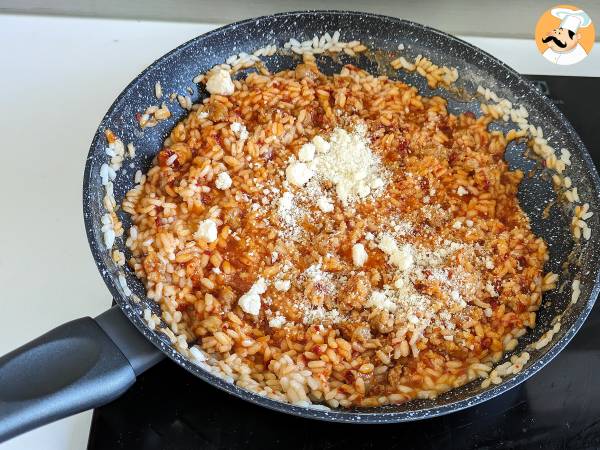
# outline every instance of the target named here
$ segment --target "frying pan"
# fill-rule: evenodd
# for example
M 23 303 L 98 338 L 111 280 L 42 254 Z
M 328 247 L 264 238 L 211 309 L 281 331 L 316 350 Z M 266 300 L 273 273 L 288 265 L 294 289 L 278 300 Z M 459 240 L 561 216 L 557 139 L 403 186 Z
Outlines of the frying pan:
M 600 211 L 600 180 L 589 155 L 574 129 L 552 103 L 516 72 L 488 54 L 459 39 L 422 25 L 394 18 L 357 12 L 313 11 L 288 13 L 248 20 L 229 25 L 193 39 L 159 59 L 138 76 L 117 98 L 103 119 L 92 142 L 85 169 L 83 191 L 84 220 L 91 250 L 98 268 L 117 305 L 94 319 L 87 317 L 64 324 L 0 359 L 0 441 L 54 420 L 107 403 L 119 396 L 135 382 L 136 376 L 166 356 L 204 381 L 240 398 L 279 411 L 313 419 L 357 423 L 384 423 L 410 421 L 450 413 L 487 400 L 512 388 L 540 370 L 566 346 L 588 316 L 599 290 L 600 259 L 598 254 L 600 230 L 597 214 L 587 221 L 593 237 L 579 244 L 574 244 L 569 227 L 574 208 L 557 202 L 547 217 L 543 213 L 544 205 L 557 197 L 548 178 L 539 174 L 525 178 L 519 189 L 520 204 L 530 218 L 533 231 L 549 243 L 550 258 L 545 270 L 560 273 L 560 288 L 546 294 L 536 327 L 522 338 L 515 352 L 521 352 L 550 328 L 553 318 L 562 312 L 561 327 L 548 345 L 539 350 L 528 350 L 532 357 L 520 373 L 506 377 L 501 384 L 482 389 L 476 381 L 438 396 L 435 400 L 421 400 L 369 409 L 341 409 L 329 411 L 295 406 L 266 398 L 240 388 L 191 362 L 178 353 L 163 334 L 149 329 L 142 317 L 142 311 L 148 307 L 161 316 L 158 305 L 147 298 L 142 284 L 129 269 L 118 267 L 112 260 L 103 241 L 101 225 L 103 189 L 99 169 L 106 161 L 104 129 L 111 128 L 125 143 L 133 142 L 137 150 L 135 158 L 126 160 L 115 181 L 115 197 L 119 203 L 134 184 L 133 174 L 139 169 L 145 172 L 170 130 L 187 112 L 174 103 L 170 106 L 172 118 L 142 132 L 133 117 L 156 102 L 153 85 L 160 80 L 164 92 L 184 93 L 193 85 L 195 102 L 207 94 L 190 80 L 239 51 L 251 52 L 273 42 L 280 47 L 292 37 L 303 40 L 340 29 L 342 41 L 359 40 L 384 55 L 395 57 L 399 43 L 405 45 L 404 55 L 413 58 L 422 53 L 437 64 L 458 68 L 460 76 L 457 84 L 464 94 L 429 89 L 417 74 L 389 73 L 416 86 L 423 95 L 442 95 L 448 99 L 450 112 L 479 111 L 479 101 L 469 94 L 480 84 L 515 103 L 524 105 L 530 113 L 529 122 L 542 127 L 550 145 L 557 149 L 566 148 L 571 152 L 571 163 L 566 172 L 578 188 L 581 203 L 588 202 L 592 211 Z M 324 72 L 331 73 L 350 61 L 376 74 L 384 70 L 376 58 L 362 57 L 356 59 L 343 55 L 338 59 L 325 58 L 318 61 Z M 511 143 L 505 157 L 512 169 L 519 168 L 527 173 L 540 165 L 524 156 L 524 144 Z M 271 72 L 291 67 L 297 63 L 292 57 L 278 54 L 264 59 Z M 571 304 L 571 280 L 579 278 L 581 293 L 578 302 Z M 118 275 L 124 275 L 128 286 L 140 300 L 127 295 Z M 116 248 L 128 253 L 121 239 L 117 239 Z M 130 223 L 126 214 L 120 214 L 126 228 Z M 569 256 L 571 263 L 565 272 L 562 266 Z

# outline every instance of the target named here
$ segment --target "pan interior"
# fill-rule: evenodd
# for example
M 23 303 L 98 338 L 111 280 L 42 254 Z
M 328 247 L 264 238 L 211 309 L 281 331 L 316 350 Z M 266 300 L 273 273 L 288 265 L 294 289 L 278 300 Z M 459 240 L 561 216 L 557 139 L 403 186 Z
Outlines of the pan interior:
M 424 78 L 414 73 L 388 72 L 381 63 L 382 59 L 390 60 L 401 54 L 411 60 L 421 53 L 439 66 L 456 67 L 459 72 L 458 87 L 474 94 L 478 85 L 489 88 L 501 97 L 523 106 L 530 112 L 529 123 L 541 125 L 550 145 L 556 149 L 567 148 L 571 153 L 572 164 L 566 172 L 577 186 L 582 203 L 588 202 L 592 211 L 600 210 L 598 177 L 586 149 L 564 116 L 526 81 L 509 68 L 485 53 L 457 39 L 414 23 L 382 16 L 343 12 L 304 12 L 282 14 L 232 24 L 192 40 L 152 64 L 121 93 L 104 118 L 93 141 L 88 158 L 84 183 L 84 213 L 90 245 L 101 274 L 117 302 L 136 327 L 179 364 L 203 379 L 233 394 L 271 408 L 319 419 L 364 422 L 383 422 L 412 420 L 445 413 L 466 407 L 497 395 L 524 380 L 545 365 L 566 344 L 581 325 L 593 305 L 598 289 L 598 235 L 600 230 L 597 214 L 588 221 L 593 237 L 575 248 L 569 227 L 573 210 L 559 204 L 552 207 L 548 216 L 543 215 L 545 206 L 557 198 L 548 177 L 540 176 L 540 171 L 524 179 L 519 191 L 520 204 L 530 218 L 533 230 L 548 242 L 551 256 L 545 270 L 561 274 L 558 288 L 548 293 L 538 314 L 538 326 L 519 340 L 518 354 L 548 330 L 556 314 L 563 313 L 561 328 L 550 344 L 538 351 L 530 351 L 531 359 L 523 371 L 486 390 L 480 388 L 479 380 L 438 396 L 436 400 L 422 400 L 371 409 L 323 411 L 296 407 L 269 400 L 241 389 L 207 372 L 185 359 L 173 349 L 165 335 L 149 330 L 140 314 L 148 307 L 160 315 L 158 305 L 145 297 L 145 288 L 131 271 L 116 266 L 104 244 L 101 230 L 104 189 L 101 182 L 100 168 L 106 161 L 104 130 L 110 127 L 125 144 L 132 142 L 136 148 L 136 157 L 126 160 L 115 181 L 114 195 L 119 205 L 127 191 L 134 186 L 134 174 L 139 169 L 146 172 L 172 127 L 188 113 L 175 102 L 168 105 L 173 116 L 154 127 L 141 130 L 135 119 L 136 114 L 157 103 L 153 86 L 159 80 L 166 95 L 173 92 L 185 95 L 188 88 L 193 88 L 192 101 L 197 102 L 206 94 L 191 81 L 194 77 L 242 50 L 249 53 L 268 44 L 275 44 L 280 48 L 292 37 L 300 41 L 340 29 L 342 41 L 359 40 L 371 49 L 376 49 L 381 58 L 340 56 L 336 58 L 319 57 L 317 61 L 322 71 L 329 74 L 340 70 L 343 64 L 352 63 L 374 74 L 387 74 L 417 87 L 422 96 L 440 95 L 448 99 L 450 112 L 479 111 L 479 101 L 472 94 L 459 97 L 443 89 L 429 89 Z M 524 155 L 525 144 L 510 144 L 505 155 L 511 169 L 519 168 L 528 174 L 537 164 Z M 272 72 L 295 66 L 300 61 L 292 56 L 276 54 L 262 59 Z M 577 304 L 571 304 L 571 282 L 575 277 L 581 281 L 581 295 Z M 120 273 L 124 274 L 127 284 L 141 301 L 137 302 L 125 293 L 117 278 Z M 564 273 L 561 267 L 573 249 L 579 259 Z M 113 246 L 128 255 L 123 239 L 118 238 Z M 118 213 L 126 229 L 131 225 L 127 214 Z M 398 44 L 404 44 L 404 50 L 398 51 Z

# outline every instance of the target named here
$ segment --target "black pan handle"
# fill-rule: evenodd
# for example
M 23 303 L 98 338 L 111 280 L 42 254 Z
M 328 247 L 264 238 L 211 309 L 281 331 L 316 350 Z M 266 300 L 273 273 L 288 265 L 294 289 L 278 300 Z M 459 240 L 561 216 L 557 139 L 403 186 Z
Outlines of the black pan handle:
M 134 327 L 116 306 L 94 319 L 87 317 L 71 321 L 56 328 L 0 358 L 0 443 L 26 431 L 85 410 L 103 405 L 119 397 L 135 382 L 136 376 L 161 360 L 164 355 L 155 347 Z

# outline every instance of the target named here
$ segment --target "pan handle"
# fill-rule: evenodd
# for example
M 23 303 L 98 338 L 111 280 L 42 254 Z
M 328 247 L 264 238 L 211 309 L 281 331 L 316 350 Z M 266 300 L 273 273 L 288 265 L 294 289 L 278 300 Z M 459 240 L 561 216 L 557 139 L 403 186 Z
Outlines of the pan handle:
M 94 319 L 86 317 L 63 324 L 0 358 L 0 443 L 26 431 L 85 410 L 103 405 L 119 397 L 135 382 L 136 376 L 161 360 L 164 355 L 134 328 L 118 307 L 114 307 Z

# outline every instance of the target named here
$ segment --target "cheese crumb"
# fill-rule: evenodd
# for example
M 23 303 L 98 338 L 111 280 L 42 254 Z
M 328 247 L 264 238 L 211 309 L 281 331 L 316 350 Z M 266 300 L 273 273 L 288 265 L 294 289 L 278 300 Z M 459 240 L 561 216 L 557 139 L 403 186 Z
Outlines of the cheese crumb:
M 494 298 L 499 296 L 498 292 L 496 290 L 493 285 L 489 282 L 487 282 L 485 286 L 486 291 L 490 294 L 490 296 Z
M 365 198 L 371 194 L 372 189 L 380 189 L 385 183 L 381 175 L 383 171 L 379 158 L 373 154 L 369 146 L 369 141 L 366 134 L 367 130 L 365 124 L 358 124 L 355 129 L 350 133 L 341 128 L 335 128 L 330 138 L 328 151 L 320 155 L 316 162 L 316 171 L 322 179 L 330 181 L 335 187 L 336 193 L 344 205 Z
M 280 328 L 286 323 L 286 319 L 284 316 L 278 315 L 269 320 L 269 326 L 273 328 Z
M 218 236 L 217 226 L 215 222 L 209 218 L 205 220 L 201 221 L 196 232 L 194 234 L 194 239 L 202 239 L 209 243 L 216 241 Z
M 292 283 L 288 280 L 275 280 L 274 285 L 275 289 L 279 291 L 286 292 L 290 289 Z
M 368 259 L 368 255 L 364 248 L 363 244 L 357 243 L 359 244 L 355 244 L 352 248 L 352 256 L 353 262 L 356 266 L 361 267 L 362 267 L 367 260 Z
M 316 148 L 314 144 L 310 143 L 305 143 L 300 149 L 298 155 L 299 160 L 303 162 L 309 162 L 313 160 L 315 155 Z
M 215 185 L 218 189 L 223 190 L 228 189 L 232 184 L 232 180 L 227 171 L 219 173 L 219 174 L 216 179 Z
M 404 244 L 400 249 L 398 246 L 394 238 L 388 233 L 383 233 L 380 238 L 378 248 L 380 249 L 389 256 L 389 262 L 404 271 L 408 270 L 414 265 L 413 249 L 410 244 Z
M 317 201 L 317 205 L 321 210 L 323 212 L 328 213 L 333 211 L 334 210 L 334 206 L 329 198 L 325 197 L 320 197 Z
M 400 270 L 405 271 L 409 270 L 413 265 L 414 259 L 411 245 L 405 244 L 391 255 L 390 256 L 390 263 L 398 267 Z
M 254 284 L 247 293 L 243 295 L 239 298 L 238 303 L 242 310 L 247 313 L 256 316 L 260 313 L 261 301 L 260 295 L 266 292 L 267 286 L 265 281 L 261 276 Z
M 312 177 L 314 173 L 305 163 L 301 162 L 292 162 L 286 169 L 286 178 L 289 183 L 296 186 L 301 187 L 305 185 Z
M 233 122 L 230 127 L 236 136 L 243 140 L 247 140 L 249 135 L 248 130 L 244 124 L 239 122 Z
M 218 69 L 211 72 L 208 78 L 206 83 L 206 87 L 207 91 L 211 94 L 216 94 L 226 96 L 233 94 L 235 87 L 233 83 L 230 75 L 228 71 L 224 69 Z
M 378 246 L 382 251 L 388 255 L 391 255 L 399 250 L 393 237 L 388 233 L 383 233 L 380 239 Z
M 238 303 L 243 311 L 249 314 L 258 315 L 260 311 L 261 303 L 261 299 L 259 295 L 254 293 L 246 293 L 240 297 Z
M 314 145 L 317 152 L 321 154 L 323 153 L 327 153 L 330 149 L 331 146 L 329 142 L 328 142 L 322 137 L 318 135 L 317 135 L 313 138 L 312 142 Z
M 463 196 L 469 193 L 470 192 L 463 187 L 464 186 L 459 186 L 456 192 L 459 196 Z
M 371 183 L 371 188 L 376 190 L 377 189 L 382 188 L 385 184 L 384 180 L 382 178 L 378 177 Z
M 397 289 L 401 289 L 405 286 L 405 282 L 403 278 L 398 278 L 394 283 L 394 287 Z
M 238 122 L 233 122 L 230 126 L 230 128 L 234 133 L 237 136 L 241 139 L 244 140 L 248 138 L 249 134 L 246 127 L 242 123 Z
M 369 232 L 368 231 L 365 235 L 365 239 L 368 241 L 370 241 L 374 240 L 374 236 L 373 233 Z
M 367 306 L 378 309 L 380 309 L 392 312 L 397 309 L 397 305 L 393 301 L 388 298 L 384 292 L 378 291 L 373 291 L 370 297 L 367 302 Z
M 293 206 L 293 198 L 294 198 L 293 194 L 287 191 L 285 192 L 284 192 L 279 200 L 279 208 L 282 210 L 286 211 L 290 210 Z

